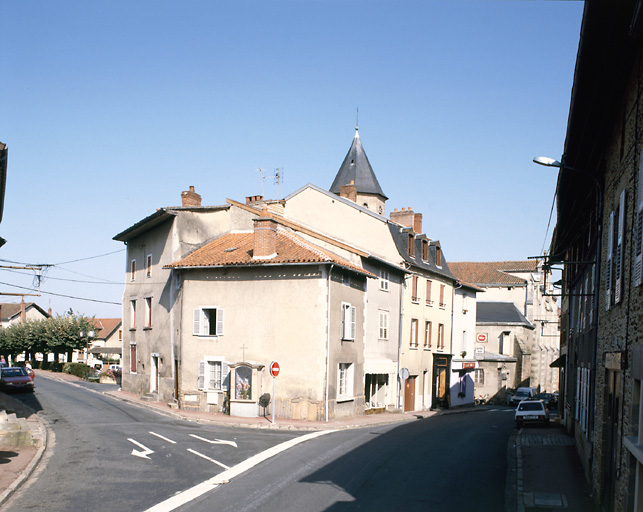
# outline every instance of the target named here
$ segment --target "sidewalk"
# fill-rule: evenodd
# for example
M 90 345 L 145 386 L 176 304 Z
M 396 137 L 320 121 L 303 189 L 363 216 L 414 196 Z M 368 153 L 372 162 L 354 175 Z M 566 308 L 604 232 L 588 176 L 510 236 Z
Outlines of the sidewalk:
M 547 429 L 520 429 L 512 438 L 516 443 L 510 443 L 510 466 L 507 471 L 515 475 L 512 484 L 508 478 L 510 498 L 505 512 L 543 512 L 549 510 L 564 510 L 570 512 L 592 512 L 597 510 L 593 505 L 573 441 L 560 426 L 555 425 Z M 69 382 L 138 406 L 152 409 L 161 414 L 190 421 L 234 427 L 296 430 L 301 431 L 338 430 L 407 422 L 445 414 L 471 413 L 494 408 L 490 406 L 479 406 L 460 409 L 433 411 L 417 411 L 410 413 L 388 413 L 358 416 L 336 419 L 326 422 L 278 419 L 272 424 L 271 419 L 266 417 L 252 418 L 232 417 L 224 414 L 174 409 L 164 403 L 144 401 L 137 395 L 119 390 L 116 386 L 88 383 L 72 375 L 37 371 L 37 378 L 49 378 Z M 43 441 L 36 447 L 0 448 L 0 507 L 31 474 L 39 462 L 46 447 L 46 436 L 42 432 L 45 426 L 33 411 L 28 410 L 19 402 L 0 392 L 0 409 L 7 408 L 18 410 L 27 418 L 32 430 Z

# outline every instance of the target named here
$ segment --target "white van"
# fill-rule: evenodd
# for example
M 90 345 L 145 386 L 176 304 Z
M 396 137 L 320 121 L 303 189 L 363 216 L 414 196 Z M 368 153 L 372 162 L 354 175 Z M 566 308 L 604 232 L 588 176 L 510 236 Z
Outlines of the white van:
M 537 389 L 534 387 L 518 387 L 515 394 L 511 397 L 510 404 L 515 407 L 522 401 L 534 398 L 537 393 Z

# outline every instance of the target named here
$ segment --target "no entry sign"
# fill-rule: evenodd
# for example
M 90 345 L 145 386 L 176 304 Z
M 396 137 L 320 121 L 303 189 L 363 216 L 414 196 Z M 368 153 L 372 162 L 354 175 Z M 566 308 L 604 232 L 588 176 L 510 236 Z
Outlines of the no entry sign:
M 273 361 L 270 365 L 270 372 L 273 377 L 277 377 L 279 375 L 280 369 L 279 363 L 275 361 Z

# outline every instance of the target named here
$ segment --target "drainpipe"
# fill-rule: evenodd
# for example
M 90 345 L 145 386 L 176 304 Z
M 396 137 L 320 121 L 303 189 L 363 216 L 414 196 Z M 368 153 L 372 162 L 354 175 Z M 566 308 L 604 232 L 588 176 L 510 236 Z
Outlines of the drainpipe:
M 329 384 L 330 362 L 330 323 L 331 301 L 331 277 L 334 264 L 331 264 L 328 271 L 327 284 L 327 329 L 326 352 L 326 373 L 325 380 L 326 378 L 325 389 L 325 421 L 329 422 Z
M 174 317 L 175 286 L 175 271 L 172 267 L 170 271 L 170 306 L 169 310 L 170 320 L 170 328 L 171 360 L 170 364 L 172 369 L 171 373 L 173 382 L 173 395 L 176 389 L 175 382 L 176 384 L 175 357 L 175 340 Z M 178 403 L 178 396 L 174 396 L 174 400 Z
M 400 374 L 400 368 L 402 344 L 403 322 L 404 289 L 406 286 L 406 274 L 404 274 L 400 283 L 399 296 L 400 305 L 399 309 L 400 313 L 398 321 L 398 348 L 397 369 L 396 382 L 398 383 L 397 390 L 397 399 L 398 409 L 402 409 L 403 412 L 404 405 L 401 401 L 401 393 L 404 384 L 401 379 Z

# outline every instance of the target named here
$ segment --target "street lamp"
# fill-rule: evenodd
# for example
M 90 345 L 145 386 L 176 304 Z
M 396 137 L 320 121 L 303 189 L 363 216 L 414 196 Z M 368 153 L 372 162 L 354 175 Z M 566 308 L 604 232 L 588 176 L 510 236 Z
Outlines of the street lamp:
M 93 330 L 86 333 L 84 331 L 80 331 L 80 336 L 81 340 L 86 335 L 86 346 L 85 363 L 88 367 L 87 376 L 87 381 L 89 377 L 89 346 L 90 338 L 94 337 L 95 333 Z

